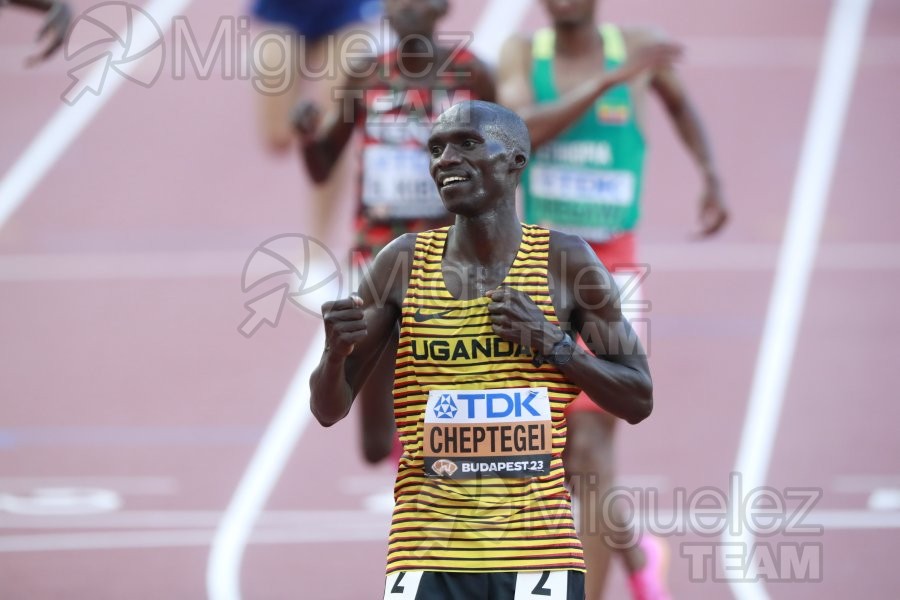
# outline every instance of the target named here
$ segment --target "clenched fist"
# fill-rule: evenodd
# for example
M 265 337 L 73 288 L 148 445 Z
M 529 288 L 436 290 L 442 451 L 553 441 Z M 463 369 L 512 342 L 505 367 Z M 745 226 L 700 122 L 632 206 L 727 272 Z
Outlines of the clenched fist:
M 486 293 L 491 300 L 488 306 L 493 331 L 499 337 L 505 340 L 520 344 L 542 353 L 549 353 L 555 344 L 563 338 L 564 334 L 561 328 L 549 322 L 542 311 L 527 294 L 512 288 L 502 286 Z
M 326 351 L 345 357 L 352 353 L 356 344 L 367 336 L 366 318 L 362 309 L 363 301 L 359 296 L 353 295 L 351 297 L 335 301 L 326 302 L 322 306 L 322 312 L 325 324 L 326 338 Z

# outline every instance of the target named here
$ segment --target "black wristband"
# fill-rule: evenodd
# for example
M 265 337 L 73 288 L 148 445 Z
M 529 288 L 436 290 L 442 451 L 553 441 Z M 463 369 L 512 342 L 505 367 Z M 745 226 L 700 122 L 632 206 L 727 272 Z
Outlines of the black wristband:
M 569 335 L 564 332 L 564 337 L 553 346 L 549 354 L 545 355 L 537 351 L 534 352 L 532 363 L 536 368 L 546 363 L 558 367 L 567 363 L 572 359 L 575 349 L 575 343 Z

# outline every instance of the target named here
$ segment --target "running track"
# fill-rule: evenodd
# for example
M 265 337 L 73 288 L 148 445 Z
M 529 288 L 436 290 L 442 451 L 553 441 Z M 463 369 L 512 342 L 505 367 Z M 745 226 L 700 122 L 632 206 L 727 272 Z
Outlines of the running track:
M 175 79 L 166 71 L 151 89 L 125 82 L 36 182 L 0 230 L 0 576 L 2 599 L 127 598 L 229 598 L 238 585 L 244 598 L 380 599 L 391 471 L 388 467 L 368 468 L 357 457 L 354 418 L 327 430 L 295 420 L 298 437 L 268 497 L 255 493 L 265 510 L 257 519 L 251 503 L 223 518 L 255 452 L 282 401 L 304 408 L 291 383 L 311 349 L 319 323 L 299 310 L 287 308 L 277 328 L 264 326 L 249 340 L 236 332 L 247 313 L 240 278 L 245 259 L 260 242 L 280 233 L 308 232 L 304 204 L 309 188 L 293 160 L 266 157 L 255 138 L 253 96 L 246 81 Z M 672 589 L 676 598 L 891 598 L 900 583 L 892 554 L 900 524 L 899 412 L 894 394 L 900 385 L 892 341 L 900 332 L 894 306 L 900 284 L 900 208 L 894 200 L 900 97 L 900 6 L 890 0 L 873 1 L 842 129 L 837 127 L 833 170 L 818 162 L 814 177 L 827 186 L 820 240 L 813 235 L 809 287 L 801 286 L 796 347 L 788 327 L 772 339 L 789 347 L 784 391 L 757 430 L 745 427 L 775 277 L 802 158 L 831 7 L 823 1 L 609 1 L 604 11 L 609 20 L 655 23 L 688 45 L 683 73 L 712 133 L 735 218 L 724 235 L 709 243 L 689 240 L 698 180 L 657 106 L 649 113 L 650 158 L 643 254 L 651 269 L 645 293 L 652 302 L 650 346 L 658 407 L 649 421 L 632 429 L 622 427 L 619 443 L 622 484 L 659 490 L 657 522 L 686 507 L 679 499 L 708 487 L 726 490 L 745 433 L 771 432 L 771 460 L 765 460 L 766 435 L 743 440 L 763 484 L 784 495 L 802 488 L 822 493 L 805 525 L 822 524 L 825 531 L 802 538 L 782 531 L 761 540 L 769 549 L 800 542 L 817 543 L 821 581 L 736 586 L 690 568 L 689 549 L 735 540 L 690 530 L 670 536 Z M 22 69 L 38 20 L 6 10 L 0 14 L 0 176 L 5 176 L 57 110 L 70 66 L 61 56 L 36 70 Z M 239 14 L 243 5 L 230 1 L 190 4 L 183 13 L 200 39 L 209 39 L 221 14 Z M 491 3 L 456 0 L 447 30 L 472 31 Z M 539 7 L 528 8 L 519 27 L 530 30 L 544 22 Z M 616 570 L 608 597 L 623 597 L 623 578 Z M 218 529 L 218 559 L 211 560 L 211 544 Z M 239 532 L 256 524 L 246 546 Z M 802 273 L 790 274 L 788 286 L 804 281 Z M 339 234 L 331 243 L 339 249 L 348 237 Z

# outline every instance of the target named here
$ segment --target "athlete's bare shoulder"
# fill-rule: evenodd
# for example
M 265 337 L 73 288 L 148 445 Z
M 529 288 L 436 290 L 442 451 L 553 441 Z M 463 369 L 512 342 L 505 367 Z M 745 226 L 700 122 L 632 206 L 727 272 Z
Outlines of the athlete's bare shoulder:
M 570 274 L 568 268 L 573 265 L 577 269 L 586 266 L 590 266 L 600 262 L 590 245 L 582 237 L 556 230 L 550 229 L 549 255 L 551 275 L 555 270 L 560 274 L 565 274 L 567 279 Z
M 568 321 L 572 319 L 583 322 L 585 307 L 602 307 L 612 305 L 612 300 L 616 292 L 611 276 L 590 245 L 582 237 L 550 229 L 549 260 L 548 269 L 555 308 L 560 319 Z
M 371 299 L 378 300 L 384 304 L 389 304 L 399 309 L 407 289 L 416 245 L 417 233 L 405 233 L 394 239 L 375 256 L 367 273 L 360 282 L 359 289 L 360 296 L 367 302 Z
M 414 252 L 417 238 L 419 234 L 415 232 L 409 232 L 401 234 L 387 246 L 395 248 L 395 251 L 399 253 L 409 253 Z
M 415 251 L 417 238 L 419 234 L 414 232 L 408 232 L 400 235 L 385 246 L 378 254 L 375 258 L 376 261 L 381 260 L 391 260 L 409 255 L 410 259 Z

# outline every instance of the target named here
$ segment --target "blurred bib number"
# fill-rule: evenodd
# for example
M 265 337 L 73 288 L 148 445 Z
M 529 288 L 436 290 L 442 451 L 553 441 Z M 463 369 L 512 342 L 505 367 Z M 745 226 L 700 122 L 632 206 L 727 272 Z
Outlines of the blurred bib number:
M 634 202 L 635 188 L 634 174 L 627 171 L 617 171 L 585 169 L 539 165 L 532 167 L 530 173 L 530 182 L 533 194 L 540 197 L 556 200 L 589 204 L 602 204 L 614 206 L 626 206 Z
M 447 214 L 429 170 L 429 156 L 421 147 L 403 147 L 383 145 L 372 145 L 365 148 L 363 154 L 364 166 L 363 203 L 370 217 L 377 220 L 428 218 L 438 218 Z

